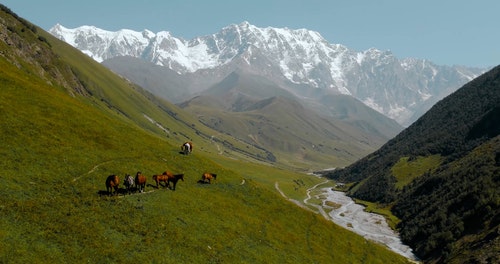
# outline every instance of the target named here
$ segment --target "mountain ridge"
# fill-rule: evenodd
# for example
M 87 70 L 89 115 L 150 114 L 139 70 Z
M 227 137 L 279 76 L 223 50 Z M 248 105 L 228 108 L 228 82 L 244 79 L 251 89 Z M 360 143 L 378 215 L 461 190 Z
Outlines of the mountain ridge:
M 52 34 L 76 47 L 100 62 L 119 56 L 133 56 L 168 68 L 180 74 L 193 73 L 202 70 L 212 70 L 227 67 L 235 60 L 239 60 L 239 67 L 250 67 L 260 74 L 278 83 L 299 96 L 309 97 L 308 89 L 318 90 L 313 98 L 317 99 L 326 94 L 337 93 L 350 95 L 374 109 L 406 126 L 412 122 L 435 102 L 477 76 L 486 70 L 459 66 L 438 66 L 427 60 L 415 59 L 398 59 L 389 51 L 382 51 L 372 48 L 361 52 L 353 51 L 340 44 L 330 44 L 317 32 L 304 29 L 272 28 L 259 28 L 247 22 L 226 26 L 217 33 L 187 40 L 176 38 L 166 31 L 162 31 L 155 34 L 150 31 L 137 32 L 126 30 L 111 32 L 88 26 L 72 29 L 57 25 L 49 30 Z
M 399 226 L 403 241 L 412 247 L 418 256 L 428 262 L 447 263 L 479 262 L 494 263 L 499 262 L 500 238 L 500 202 L 500 118 L 500 65 L 468 83 L 435 105 L 414 123 L 373 153 L 346 167 L 326 174 L 330 178 L 344 182 L 354 183 L 348 192 L 350 196 L 363 200 L 391 205 L 395 215 L 401 218 Z M 470 251 L 467 245 L 485 245 Z

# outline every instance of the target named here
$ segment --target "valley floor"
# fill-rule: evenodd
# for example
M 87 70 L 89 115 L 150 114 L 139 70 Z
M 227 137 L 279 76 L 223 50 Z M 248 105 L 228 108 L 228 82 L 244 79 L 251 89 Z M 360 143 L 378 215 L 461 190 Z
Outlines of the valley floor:
M 327 219 L 370 240 L 383 244 L 393 251 L 411 260 L 415 261 L 419 259 L 413 253 L 410 247 L 402 243 L 397 233 L 389 227 L 384 217 L 377 214 L 366 212 L 363 206 L 355 203 L 350 197 L 346 196 L 344 192 L 335 191 L 330 187 L 318 187 L 329 181 L 325 181 L 314 186 L 307 190 L 307 198 L 302 202 L 291 199 L 289 200 L 302 207 L 307 209 L 314 208 Z M 275 186 L 282 196 L 288 199 L 284 193 L 279 188 L 278 182 Z

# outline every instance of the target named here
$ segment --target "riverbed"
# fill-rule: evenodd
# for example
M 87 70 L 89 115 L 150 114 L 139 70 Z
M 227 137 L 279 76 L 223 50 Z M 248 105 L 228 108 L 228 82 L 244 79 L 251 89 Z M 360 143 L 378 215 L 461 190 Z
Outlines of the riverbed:
M 315 190 L 319 184 L 307 190 L 308 198 L 304 199 L 304 204 L 317 208 L 319 212 L 326 218 L 345 228 L 354 232 L 368 239 L 385 245 L 391 250 L 412 260 L 418 260 L 410 247 L 402 243 L 397 233 L 389 227 L 384 217 L 380 215 L 364 211 L 364 207 L 356 203 L 343 192 L 333 190 L 331 187 Z M 321 206 L 317 204 L 309 203 L 310 198 L 314 198 L 322 201 Z M 315 196 L 310 195 L 314 190 Z

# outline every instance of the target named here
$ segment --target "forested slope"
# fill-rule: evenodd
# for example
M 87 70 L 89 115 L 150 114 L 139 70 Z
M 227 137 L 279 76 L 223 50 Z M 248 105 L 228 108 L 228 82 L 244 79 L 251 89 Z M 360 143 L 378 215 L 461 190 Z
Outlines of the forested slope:
M 478 147 L 462 158 L 448 164 L 434 173 L 426 174 L 405 188 L 393 209 L 394 213 L 402 219 L 400 224 L 402 240 L 413 246 L 415 252 L 425 259 L 438 259 L 445 260 L 449 257 L 454 259 L 456 263 L 470 262 L 499 263 L 500 259 L 499 227 L 500 221 L 499 207 L 500 197 L 500 169 L 500 135 Z
M 377 151 L 346 168 L 331 173 L 327 176 L 340 181 L 357 183 L 349 190 L 349 194 L 360 199 L 390 204 L 394 204 L 393 212 L 403 220 L 400 226 L 403 240 L 413 247 L 418 255 L 424 259 L 433 260 L 448 260 L 459 254 L 463 257 L 499 259 L 498 231 L 500 195 L 499 147 L 498 140 L 500 129 L 500 66 L 495 68 L 467 84 L 448 97 L 439 102 L 421 118 Z M 478 243 L 483 242 L 495 250 L 487 254 L 478 253 L 479 248 L 467 250 L 464 245 Z

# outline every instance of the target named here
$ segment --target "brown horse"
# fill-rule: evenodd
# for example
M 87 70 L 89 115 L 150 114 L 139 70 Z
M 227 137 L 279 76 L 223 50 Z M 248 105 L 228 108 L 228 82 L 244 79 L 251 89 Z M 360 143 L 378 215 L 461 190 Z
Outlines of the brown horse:
M 183 181 L 184 181 L 184 174 L 178 174 L 174 175 L 172 172 L 166 171 L 162 174 L 165 175 L 168 177 L 167 182 L 167 187 L 173 189 L 171 190 L 175 190 L 176 186 L 177 183 L 179 179 Z M 173 188 L 171 187 L 170 186 L 171 181 L 173 184 Z
M 106 189 L 109 195 L 116 194 L 118 193 L 118 188 L 120 181 L 118 176 L 116 175 L 111 175 L 107 177 L 106 182 Z M 112 192 L 114 188 L 114 193 Z
M 153 179 L 156 183 L 156 187 L 159 188 L 160 182 L 165 182 L 165 183 L 167 187 L 168 181 L 169 176 L 173 176 L 174 175 L 170 172 L 167 172 L 167 171 L 160 175 L 153 175 Z
M 181 146 L 181 150 L 182 150 L 184 155 L 187 155 L 191 153 L 193 149 L 193 143 L 189 141 L 188 142 L 184 142 Z
M 212 179 L 215 180 L 216 180 L 217 174 L 209 173 L 204 173 L 202 176 L 202 181 L 205 182 L 208 180 L 209 185 L 210 184 Z
M 145 190 L 146 182 L 146 178 L 141 172 L 137 172 L 135 179 L 135 184 L 139 192 L 143 192 Z

